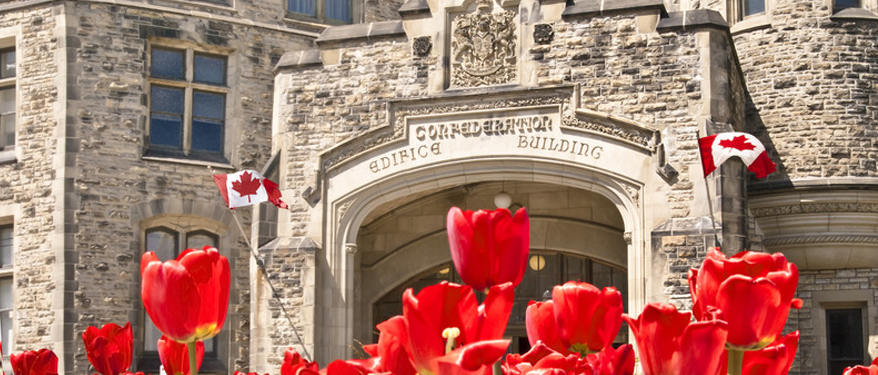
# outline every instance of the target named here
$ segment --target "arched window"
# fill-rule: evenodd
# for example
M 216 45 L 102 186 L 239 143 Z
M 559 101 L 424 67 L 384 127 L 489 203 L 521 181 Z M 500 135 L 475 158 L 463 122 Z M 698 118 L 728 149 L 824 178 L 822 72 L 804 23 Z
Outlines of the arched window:
M 624 311 L 628 311 L 627 292 L 627 270 L 591 258 L 561 253 L 532 250 L 524 277 L 515 291 L 515 301 L 505 335 L 512 338 L 510 350 L 516 353 L 523 353 L 530 349 L 526 334 L 525 323 L 525 314 L 528 303 L 532 300 L 539 301 L 551 299 L 552 287 L 573 280 L 588 282 L 600 288 L 614 286 L 622 293 Z M 404 290 L 412 287 L 416 293 L 424 287 L 446 281 L 461 283 L 460 278 L 451 262 L 444 264 L 410 280 L 381 298 L 374 306 L 374 325 L 402 313 L 401 297 Z M 615 341 L 616 344 L 628 343 L 627 328 L 624 324 Z
M 200 249 L 205 246 L 218 247 L 219 243 L 219 236 L 209 231 L 201 229 L 194 230 L 180 229 L 173 229 L 163 226 L 149 228 L 145 232 L 145 246 L 144 251 L 153 251 L 160 260 L 165 261 L 177 258 L 181 251 L 190 248 Z M 158 373 L 160 362 L 157 349 L 157 341 L 161 338 L 162 334 L 155 326 L 144 311 L 143 316 L 144 327 L 143 336 L 143 350 L 141 359 L 138 364 L 138 371 Z M 223 361 L 224 356 L 220 355 L 220 335 L 204 342 L 205 346 L 204 358 L 200 372 L 204 373 L 219 372 L 225 372 L 227 367 Z

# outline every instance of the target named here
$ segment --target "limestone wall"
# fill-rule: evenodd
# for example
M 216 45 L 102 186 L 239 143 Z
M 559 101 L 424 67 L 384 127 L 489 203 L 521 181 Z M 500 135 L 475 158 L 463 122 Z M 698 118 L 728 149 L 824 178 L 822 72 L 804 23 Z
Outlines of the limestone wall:
M 64 263 L 66 254 L 63 250 L 63 215 L 58 215 L 64 206 L 63 173 L 64 131 L 63 99 L 64 41 L 60 34 L 65 24 L 57 15 L 62 12 L 59 6 L 44 5 L 23 10 L 4 12 L 0 18 L 0 37 L 16 46 L 17 124 L 17 132 L 14 156 L 0 163 L 0 216 L 5 224 L 14 224 L 14 244 L 16 251 L 14 261 L 14 351 L 18 351 L 47 347 L 59 349 L 64 328 L 61 313 L 64 300 L 63 285 Z
M 876 113 L 876 57 L 874 21 L 862 19 L 843 19 L 832 15 L 825 1 L 776 1 L 768 26 L 736 33 L 735 41 L 752 103 L 748 115 L 748 131 L 770 136 L 769 149 L 778 152 L 780 173 L 770 176 L 770 180 L 785 179 L 856 177 L 877 177 L 875 135 L 878 128 L 874 120 Z M 769 48 L 773 53 L 764 53 Z

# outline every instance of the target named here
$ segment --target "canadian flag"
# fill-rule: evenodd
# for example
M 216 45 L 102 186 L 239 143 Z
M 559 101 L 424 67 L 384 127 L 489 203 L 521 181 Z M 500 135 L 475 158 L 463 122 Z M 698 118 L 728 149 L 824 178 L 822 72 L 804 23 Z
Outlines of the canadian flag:
M 258 172 L 251 170 L 243 170 L 235 173 L 219 175 L 212 175 L 222 195 L 230 209 L 257 204 L 263 202 L 268 201 L 272 203 L 277 207 L 285 209 L 289 207 L 281 200 L 281 193 L 276 183 L 261 176 Z
M 757 138 L 750 134 L 737 132 L 727 132 L 705 137 L 699 139 L 699 145 L 704 173 L 705 177 L 732 156 L 738 156 L 746 165 L 748 170 L 754 173 L 757 178 L 763 178 L 776 170 L 776 164 L 770 160 L 764 146 Z

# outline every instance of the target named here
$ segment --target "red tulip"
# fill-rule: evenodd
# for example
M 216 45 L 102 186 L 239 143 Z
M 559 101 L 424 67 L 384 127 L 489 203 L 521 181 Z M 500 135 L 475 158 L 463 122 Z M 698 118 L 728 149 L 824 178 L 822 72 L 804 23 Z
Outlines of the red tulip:
M 181 253 L 176 260 L 161 262 L 152 251 L 143 255 L 141 263 L 142 285 L 142 298 L 145 309 L 157 328 L 172 340 L 185 343 L 190 343 L 211 338 L 220 332 L 226 316 L 229 297 L 230 273 L 228 260 L 214 248 L 207 246 L 200 250 L 188 249 Z
M 318 365 L 316 362 L 308 361 L 302 358 L 296 350 L 289 346 L 285 351 L 283 360 L 280 371 L 282 375 L 293 375 L 306 374 L 311 372 L 316 373 L 318 370 Z M 300 370 L 304 370 L 304 372 L 300 372 Z
M 843 375 L 878 375 L 878 365 L 873 364 L 873 365 L 867 367 L 867 366 L 858 365 L 853 367 L 848 367 L 844 370 Z
M 559 353 L 567 355 L 572 353 L 561 340 L 558 334 L 558 326 L 555 319 L 554 306 L 553 301 L 538 302 L 530 301 L 525 313 L 526 331 L 530 345 L 533 347 L 539 342 Z
M 57 375 L 58 358 L 54 352 L 48 349 L 41 349 L 37 351 L 27 351 L 23 352 L 18 355 L 12 354 L 10 357 L 11 366 L 15 375 Z
M 728 332 L 726 322 L 716 320 L 690 323 L 690 313 L 679 313 L 673 305 L 661 303 L 649 303 L 637 319 L 633 319 L 625 313 L 623 317 L 629 325 L 635 337 L 641 364 L 646 375 L 688 375 L 692 374 L 717 375 L 722 365 L 722 356 Z
M 624 344 L 618 348 L 608 347 L 598 353 L 587 356 L 588 363 L 594 368 L 596 374 L 607 375 L 634 375 L 635 355 L 633 346 L 629 344 Z
M 376 360 L 376 363 L 370 367 L 379 372 L 389 372 L 395 375 L 415 375 L 416 372 L 409 359 L 409 355 L 405 348 L 408 340 L 408 329 L 405 320 L 403 316 L 395 316 L 375 326 L 380 331 L 378 344 L 374 346 L 374 352 L 371 353 Z
M 88 360 L 96 370 L 103 375 L 117 375 L 126 371 L 130 366 L 132 361 L 133 341 L 133 335 L 131 326 L 129 321 L 123 328 L 114 323 L 108 323 L 99 329 L 93 326 L 88 327 L 82 336 L 84 342 Z
M 554 314 L 558 329 L 558 335 L 562 344 L 570 350 L 585 355 L 598 352 L 611 345 L 618 333 L 622 322 L 623 304 L 620 292 L 613 287 L 608 287 L 601 290 L 590 284 L 582 282 L 570 281 L 560 286 L 555 286 L 553 290 L 553 298 Z
M 758 350 L 770 344 L 783 330 L 791 307 L 798 308 L 802 307 L 802 301 L 794 297 L 798 281 L 797 267 L 793 263 L 789 263 L 781 253 L 772 254 L 744 251 L 728 259 L 717 249 L 711 249 L 700 270 L 690 270 L 689 275 L 690 290 L 694 304 L 693 310 L 698 320 L 709 320 L 715 313 L 717 318 L 727 321 L 729 329 L 727 348 L 733 350 Z
M 261 375 L 260 373 L 254 372 L 244 373 L 236 370 L 235 372 L 234 370 L 234 375 Z M 263 375 L 270 375 L 267 373 Z
M 758 351 L 748 351 L 744 353 L 743 365 L 743 369 L 742 373 L 750 375 L 786 375 L 791 367 L 793 362 L 798 345 L 799 337 L 799 331 L 795 331 L 785 336 L 780 336 L 772 343 L 768 346 Z
M 505 353 L 510 342 L 509 340 L 489 340 L 485 341 L 480 341 L 460 347 L 445 355 L 432 360 L 431 365 L 432 373 L 444 375 L 490 375 L 492 365 L 501 359 Z
M 447 354 L 448 349 L 454 349 L 481 341 L 501 339 L 513 305 L 513 287 L 511 283 L 502 284 L 491 288 L 484 302 L 480 307 L 477 302 L 471 287 L 443 282 L 423 289 L 415 297 L 412 289 L 405 290 L 402 298 L 404 318 L 408 329 L 408 341 L 404 344 L 416 371 L 422 375 L 434 374 L 431 361 Z M 443 337 L 444 334 L 453 332 L 455 337 Z
M 164 335 L 157 342 L 158 353 L 163 367 L 166 374 L 171 375 L 186 375 L 190 374 L 190 368 L 187 344 L 175 341 Z M 201 367 L 204 354 L 204 344 L 201 340 L 196 343 L 196 362 L 199 369 Z
M 529 251 L 529 221 L 526 209 L 520 208 L 513 217 L 508 209 L 500 208 L 496 210 L 462 211 L 454 206 L 447 214 L 447 230 L 453 262 L 463 282 L 482 292 L 492 286 L 510 282 L 516 287 L 521 281 L 525 272 Z
M 553 350 L 539 341 L 524 355 L 514 354 L 507 355 L 506 359 L 502 364 L 501 368 L 504 375 L 601 375 L 589 360 L 583 358 L 577 353 L 571 353 L 567 355 L 562 354 Z M 612 372 L 608 372 L 604 375 L 617 375 Z M 631 365 L 633 370 L 633 355 Z

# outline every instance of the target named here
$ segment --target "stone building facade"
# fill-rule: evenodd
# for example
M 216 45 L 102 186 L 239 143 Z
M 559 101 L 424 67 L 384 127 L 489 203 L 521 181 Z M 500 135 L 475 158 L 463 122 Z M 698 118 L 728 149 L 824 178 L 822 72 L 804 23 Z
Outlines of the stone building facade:
M 212 243 L 230 259 L 233 270 L 229 316 L 222 334 L 211 343 L 206 373 L 278 373 L 283 350 L 291 346 L 322 363 L 358 355 L 358 345 L 374 340 L 374 323 L 399 312 L 401 290 L 456 278 L 443 229 L 448 208 L 526 207 L 532 220 L 531 259 L 507 333 L 516 351 L 524 349 L 523 305 L 530 299 L 541 299 L 551 286 L 573 278 L 617 287 L 624 293 L 627 311 L 635 315 L 647 302 L 668 302 L 690 309 L 686 271 L 700 264 L 709 248 L 721 244 L 727 255 L 745 249 L 782 252 L 799 266 L 802 309 L 791 312 L 788 329 L 803 332 L 793 374 L 829 374 L 845 364 L 870 361 L 876 353 L 878 284 L 876 158 L 876 11 L 874 0 L 750 0 L 401 0 L 391 1 L 124 0 L 0 1 L 0 226 L 0 317 L 4 353 L 49 347 L 60 356 L 62 373 L 90 372 L 80 337 L 86 326 L 131 321 L 135 334 L 135 368 L 155 372 L 154 334 L 140 304 L 139 258 L 150 249 L 169 257 L 187 247 Z M 697 137 L 727 131 L 753 133 L 765 144 L 779 171 L 758 181 L 736 160 L 703 178 Z M 209 175 L 253 168 L 279 182 L 290 210 L 259 206 L 229 211 Z

